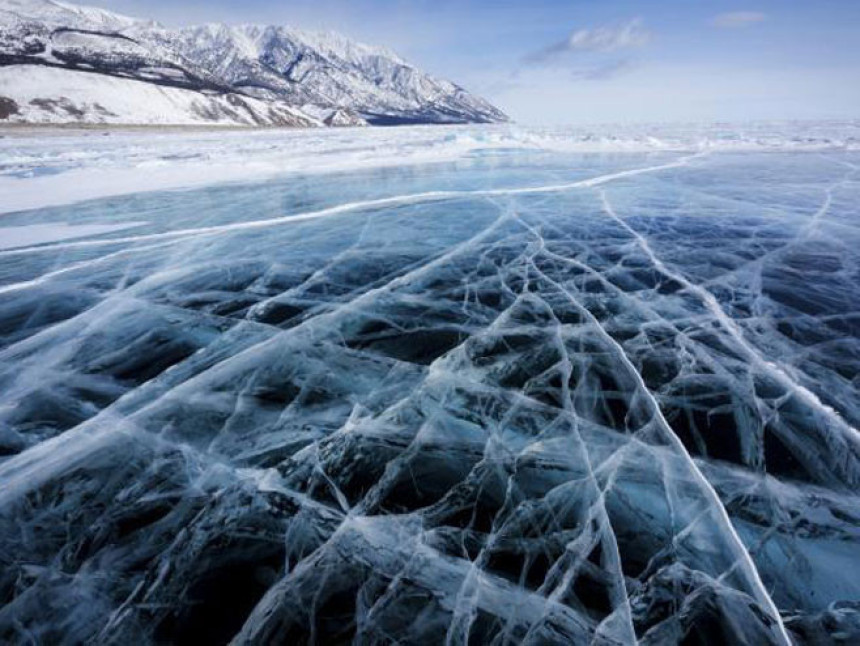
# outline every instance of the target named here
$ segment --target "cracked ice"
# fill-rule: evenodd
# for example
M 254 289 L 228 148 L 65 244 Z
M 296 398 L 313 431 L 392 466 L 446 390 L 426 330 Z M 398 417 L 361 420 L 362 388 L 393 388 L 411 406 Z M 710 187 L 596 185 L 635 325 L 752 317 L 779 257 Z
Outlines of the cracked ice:
M 0 248 L 0 640 L 9 643 L 506 644 L 847 643 L 860 638 L 860 312 L 860 153 L 847 150 L 587 153 L 511 146 L 503 138 L 450 161 L 289 175 L 245 183 L 113 196 L 4 215 L 3 227 L 56 225 L 64 235 Z

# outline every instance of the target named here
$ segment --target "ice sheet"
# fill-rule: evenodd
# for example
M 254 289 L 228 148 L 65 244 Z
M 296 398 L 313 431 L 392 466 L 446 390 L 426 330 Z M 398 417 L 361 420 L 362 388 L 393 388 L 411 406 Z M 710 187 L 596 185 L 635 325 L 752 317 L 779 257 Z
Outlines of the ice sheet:
M 45 131 L 7 130 L 10 134 L 0 140 L 0 213 L 69 203 L 94 198 L 145 191 L 198 187 L 224 182 L 252 181 L 292 174 L 451 161 L 477 155 L 520 150 L 555 152 L 650 152 L 834 150 L 857 150 L 860 146 L 860 122 L 694 126 L 597 127 L 588 129 L 534 129 L 514 125 L 441 127 L 431 126 L 376 129 L 190 131 L 149 129 L 141 132 L 119 130 L 71 132 L 57 131 L 45 138 Z
M 147 222 L 132 222 L 119 224 L 101 224 L 71 225 L 66 223 L 44 224 L 37 224 L 9 227 L 0 227 L 0 250 L 10 249 L 48 243 L 77 238 L 95 236 L 145 225 Z
M 596 153 L 578 151 L 579 140 L 516 146 L 494 130 L 406 130 L 399 145 L 390 134 L 282 135 L 307 143 L 303 171 L 178 191 L 137 193 L 3 215 L 9 227 L 113 224 L 138 228 L 0 250 L 0 640 L 69 643 L 337 643 L 562 644 L 785 643 L 860 638 L 860 436 L 860 280 L 860 153 L 850 148 L 851 131 L 829 131 L 828 145 L 736 150 L 714 145 Z M 155 150 L 125 134 L 72 163 L 66 138 L 41 140 L 36 158 L 56 160 L 55 175 L 90 172 L 106 160 L 128 169 Z M 346 157 L 388 142 L 406 152 L 401 163 L 321 172 L 339 153 Z M 231 147 L 202 135 L 177 142 L 195 160 Z M 463 134 L 484 144 L 442 159 L 418 150 L 455 146 Z M 253 164 L 262 134 L 238 142 Z

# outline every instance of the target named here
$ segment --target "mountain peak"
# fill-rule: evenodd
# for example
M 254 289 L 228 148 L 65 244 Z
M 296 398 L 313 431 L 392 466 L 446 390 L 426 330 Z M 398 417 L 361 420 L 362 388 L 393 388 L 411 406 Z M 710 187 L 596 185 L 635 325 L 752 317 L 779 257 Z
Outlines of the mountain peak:
M 9 108 L 0 119 L 24 121 L 71 121 L 137 123 L 141 118 L 118 93 L 145 96 L 158 103 L 185 105 L 175 117 L 164 115 L 168 122 L 204 122 L 258 125 L 317 125 L 326 121 L 376 124 L 500 122 L 508 119 L 501 111 L 451 82 L 425 74 L 388 49 L 358 42 L 334 31 L 305 31 L 285 26 L 252 24 L 232 25 L 213 23 L 177 29 L 95 8 L 75 5 L 57 0 L 5 0 L 0 11 L 0 97 Z M 283 115 L 286 108 L 291 115 L 304 115 L 304 123 L 273 121 L 272 114 Z M 38 87 L 35 77 L 42 77 L 44 87 Z
M 105 29 L 119 30 L 141 25 L 153 26 L 158 24 L 153 21 L 135 18 L 120 14 L 101 8 L 64 2 L 60 0 L 3 0 L 0 10 L 0 16 L 5 13 L 14 15 L 21 19 L 65 27 L 93 27 L 98 26 Z

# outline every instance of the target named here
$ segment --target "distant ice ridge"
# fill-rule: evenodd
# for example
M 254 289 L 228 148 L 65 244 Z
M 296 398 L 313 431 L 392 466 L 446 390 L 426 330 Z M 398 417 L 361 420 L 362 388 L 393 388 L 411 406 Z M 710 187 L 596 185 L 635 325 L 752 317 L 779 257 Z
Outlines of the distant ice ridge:
M 312 33 L 280 26 L 211 24 L 170 30 L 154 22 L 118 15 L 104 10 L 45 0 L 7 0 L 0 5 L 0 79 L 0 121 L 39 123 L 188 124 L 296 126 L 426 123 L 482 123 L 507 121 L 507 117 L 492 105 L 451 82 L 427 75 L 385 48 L 361 44 L 335 33 Z
M 532 142 L 536 147 L 558 151 L 606 152 L 673 151 L 683 152 L 692 151 L 776 151 L 799 150 L 815 151 L 860 149 L 860 120 L 824 121 L 781 121 L 738 123 L 639 124 L 631 125 L 608 124 L 599 126 L 559 128 L 531 128 L 518 134 L 523 142 Z
M 229 132 L 157 132 L 116 131 L 108 133 L 59 131 L 46 138 L 43 131 L 23 132 L 0 140 L 0 213 L 136 192 L 194 187 L 229 181 L 252 181 L 293 173 L 314 173 L 414 163 L 448 162 L 476 155 L 513 150 L 543 152 L 683 152 L 712 151 L 815 151 L 860 149 L 860 121 L 837 122 L 765 123 L 740 125 L 608 126 L 585 128 L 529 128 L 509 124 L 499 125 L 435 127 L 409 127 L 397 129 Z

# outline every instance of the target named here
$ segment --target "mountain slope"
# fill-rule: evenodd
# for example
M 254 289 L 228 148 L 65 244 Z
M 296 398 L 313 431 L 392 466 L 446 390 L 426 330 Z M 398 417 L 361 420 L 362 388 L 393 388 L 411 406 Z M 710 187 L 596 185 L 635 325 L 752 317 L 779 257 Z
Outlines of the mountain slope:
M 309 33 L 283 27 L 253 25 L 231 26 L 213 24 L 176 30 L 164 28 L 155 22 L 126 17 L 103 10 L 48 0 L 0 0 L 0 120 L 21 121 L 121 123 L 215 123 L 265 125 L 330 125 L 497 122 L 508 120 L 502 112 L 452 83 L 426 75 L 386 49 L 356 43 L 333 33 Z

